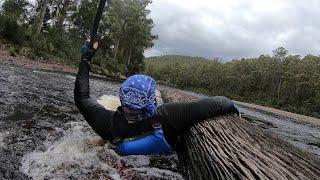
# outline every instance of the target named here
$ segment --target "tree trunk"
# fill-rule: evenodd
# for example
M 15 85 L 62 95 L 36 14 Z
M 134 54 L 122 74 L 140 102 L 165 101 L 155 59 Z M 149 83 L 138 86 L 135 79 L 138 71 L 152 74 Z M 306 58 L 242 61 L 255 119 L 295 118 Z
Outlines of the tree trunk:
M 280 77 L 279 76 L 279 81 L 278 85 L 277 96 L 278 102 L 280 98 L 280 94 L 281 88 L 282 78 Z
M 134 43 L 134 37 L 131 44 L 131 46 L 128 58 L 126 65 L 127 70 L 130 64 L 131 57 L 134 45 L 135 41 Z
M 124 33 L 124 30 L 126 25 L 126 21 L 124 21 L 121 29 L 121 33 L 116 44 L 114 56 L 114 63 L 116 63 L 116 61 L 118 50 L 120 43 L 121 40 Z
M 62 7 L 59 11 L 59 14 L 57 22 L 57 27 L 59 30 L 63 30 L 63 24 L 65 20 L 67 14 L 67 10 L 69 6 L 70 2 L 70 0 L 65 0 Z
M 57 8 L 55 13 L 55 17 L 58 17 L 60 13 L 60 7 L 62 3 L 62 0 L 57 0 Z M 55 24 L 57 27 L 57 22 Z
M 113 60 L 114 58 L 114 64 L 116 64 L 116 60 L 118 51 L 118 49 L 120 42 L 120 36 L 116 44 L 114 54 Z
M 40 34 L 43 23 L 44 18 L 46 11 L 46 10 L 48 6 L 49 0 L 42 0 L 41 6 L 38 17 L 36 23 L 36 34 Z
M 274 135 L 265 131 L 261 128 L 252 124 L 245 120 L 233 115 L 227 115 L 214 118 L 197 124 L 188 130 L 180 139 L 177 151 L 183 174 L 186 179 L 319 179 L 320 175 L 320 159 L 314 155 L 295 147 Z M 165 102 L 184 101 L 189 101 L 199 98 L 179 92 L 171 92 L 166 90 L 162 92 L 162 96 Z

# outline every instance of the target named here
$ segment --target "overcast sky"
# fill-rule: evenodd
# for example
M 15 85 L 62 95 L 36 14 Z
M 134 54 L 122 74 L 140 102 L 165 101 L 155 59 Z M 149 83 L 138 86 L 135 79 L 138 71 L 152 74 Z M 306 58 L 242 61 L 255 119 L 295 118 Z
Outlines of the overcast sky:
M 145 52 L 145 57 L 172 54 L 199 56 L 209 58 L 219 57 L 225 60 L 230 60 L 234 58 L 251 57 L 257 57 L 262 54 L 271 54 L 273 49 L 282 46 L 288 49 L 290 54 L 296 54 L 305 55 L 307 54 L 320 55 L 320 0 L 215 0 L 153 0 L 153 3 L 148 7 L 151 11 L 150 15 L 154 22 L 155 26 L 153 30 L 154 34 L 159 35 L 159 39 L 155 42 L 155 47 Z

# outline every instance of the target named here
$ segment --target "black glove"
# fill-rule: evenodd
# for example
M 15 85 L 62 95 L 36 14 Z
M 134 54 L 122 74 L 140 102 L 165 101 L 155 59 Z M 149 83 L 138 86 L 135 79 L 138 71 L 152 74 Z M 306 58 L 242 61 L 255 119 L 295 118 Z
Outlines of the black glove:
M 230 112 L 232 113 L 236 113 L 240 118 L 241 116 L 241 112 L 240 114 L 239 107 L 235 104 L 233 104 L 230 108 Z
M 97 50 L 91 47 L 90 46 L 88 41 L 86 41 L 83 46 L 82 46 L 80 51 L 82 55 L 81 58 L 82 60 L 91 61 L 91 60 L 94 56 Z

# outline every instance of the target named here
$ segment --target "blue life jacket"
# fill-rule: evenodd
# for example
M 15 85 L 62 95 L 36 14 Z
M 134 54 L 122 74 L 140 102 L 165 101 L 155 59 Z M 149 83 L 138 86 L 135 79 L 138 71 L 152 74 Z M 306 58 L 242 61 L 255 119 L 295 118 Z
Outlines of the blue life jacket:
M 165 153 L 169 152 L 172 148 L 171 147 L 167 142 L 164 137 L 162 128 L 158 130 L 153 133 L 139 139 L 135 139 L 130 141 L 126 141 L 117 146 L 116 150 L 119 154 L 124 155 L 145 155 L 161 153 Z

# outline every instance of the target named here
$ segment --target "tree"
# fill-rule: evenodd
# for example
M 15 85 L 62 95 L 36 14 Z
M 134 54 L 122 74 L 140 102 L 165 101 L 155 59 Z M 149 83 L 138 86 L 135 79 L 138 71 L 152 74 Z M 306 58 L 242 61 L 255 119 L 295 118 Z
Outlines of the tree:
M 76 29 L 78 31 L 83 39 L 87 39 L 89 38 L 92 27 L 93 19 L 94 19 L 97 5 L 98 2 L 96 1 L 82 0 L 80 5 L 77 10 L 73 13 L 72 18 L 73 23 L 75 27 L 73 28 Z
M 38 8 L 39 10 L 38 15 L 36 19 L 35 26 L 35 30 L 36 34 L 40 34 L 42 26 L 43 26 L 43 23 L 47 9 L 48 8 L 49 0 L 41 0 L 43 1 L 39 2 L 39 6 Z
M 25 0 L 5 0 L 2 6 L 2 14 L 5 16 L 12 16 L 17 20 L 18 20 L 22 21 L 26 19 L 27 15 L 27 9 L 30 4 Z
M 3 4 L 2 3 L 2 8 L 0 12 L 0 36 L 1 36 L 7 40 L 16 44 L 20 46 L 24 41 L 27 33 L 27 29 L 23 27 L 27 20 L 28 12 L 27 10 L 30 4 L 25 0 L 5 0 Z
M 60 0 L 60 3 L 58 4 L 57 11 L 58 13 L 56 26 L 58 30 L 62 31 L 63 29 L 64 22 L 66 18 L 67 14 L 67 11 L 71 2 L 71 0 L 63 0 L 65 1 Z
M 277 98 L 279 102 L 280 99 L 280 95 L 282 82 L 283 74 L 283 63 L 288 53 L 288 50 L 284 49 L 286 48 L 280 47 L 276 49 L 272 52 L 274 53 L 273 55 L 274 59 L 278 62 L 278 81 L 277 94 Z
M 0 22 L 0 36 L 11 42 L 21 45 L 31 47 L 35 56 L 46 56 L 49 54 L 69 59 L 75 59 L 79 56 L 78 49 L 82 42 L 90 38 L 93 22 L 99 1 L 85 0 L 36 0 L 37 7 L 26 7 L 27 0 L 5 0 L 1 7 Z M 98 31 L 98 35 L 100 38 L 100 49 L 93 63 L 113 71 L 118 71 L 129 74 L 140 72 L 144 69 L 144 50 L 153 46 L 153 41 L 158 37 L 151 33 L 153 22 L 148 16 L 150 12 L 146 7 L 152 2 L 149 0 L 110 0 L 107 7 L 110 10 L 104 10 Z M 115 63 L 111 64 L 108 59 L 113 59 Z M 24 38 L 24 42 L 20 40 Z M 44 33 L 41 33 L 42 29 Z
M 288 54 L 288 50 L 287 50 L 283 47 L 279 47 L 274 50 L 273 51 L 273 57 L 278 61 L 279 61 L 283 62 Z

